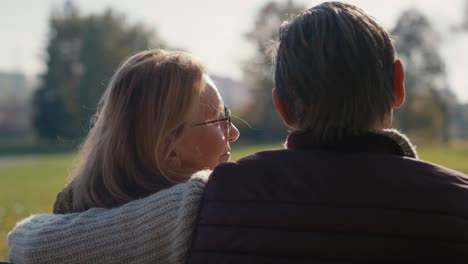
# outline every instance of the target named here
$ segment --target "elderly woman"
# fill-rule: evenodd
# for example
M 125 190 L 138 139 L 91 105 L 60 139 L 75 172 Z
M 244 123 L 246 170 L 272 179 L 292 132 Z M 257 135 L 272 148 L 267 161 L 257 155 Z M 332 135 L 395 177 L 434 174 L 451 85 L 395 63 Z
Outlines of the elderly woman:
M 127 219 L 140 218 L 142 230 L 133 230 L 131 237 L 122 236 L 122 244 L 111 245 L 111 253 L 107 254 L 86 239 L 86 232 L 99 232 L 99 226 L 91 226 L 81 229 L 79 221 L 73 223 L 69 232 L 59 234 L 49 233 L 48 239 L 35 244 L 30 232 L 46 232 L 52 225 L 75 215 L 71 213 L 57 219 L 49 215 L 40 215 L 24 220 L 23 223 L 35 222 L 33 231 L 19 223 L 9 236 L 10 260 L 17 263 L 32 262 L 78 262 L 121 261 L 125 258 L 163 260 L 173 263 L 182 261 L 189 246 L 191 232 L 204 182 L 210 171 L 221 162 L 229 161 L 230 155 L 229 143 L 238 139 L 239 131 L 231 122 L 230 112 L 226 107 L 216 87 L 201 64 L 188 53 L 152 50 L 136 54 L 123 63 L 116 72 L 102 98 L 92 128 L 80 149 L 78 166 L 70 183 L 59 195 L 54 206 L 54 213 L 84 212 L 83 217 L 98 214 L 104 219 L 113 218 L 115 222 L 125 223 Z M 123 206 L 137 210 L 143 206 L 159 212 L 158 218 L 148 219 L 140 215 L 131 213 L 123 215 L 102 209 Z M 139 241 L 145 231 L 159 229 L 158 237 L 159 249 L 155 250 L 152 241 Z M 157 203 L 128 203 L 158 192 L 161 198 Z M 103 238 L 119 236 L 122 230 L 118 228 L 102 234 Z M 70 254 L 66 241 L 72 242 L 74 249 L 83 251 L 79 254 Z M 149 257 L 143 248 L 153 248 Z M 168 187 L 187 182 L 174 188 Z M 30 251 L 26 250 L 31 246 L 35 247 Z

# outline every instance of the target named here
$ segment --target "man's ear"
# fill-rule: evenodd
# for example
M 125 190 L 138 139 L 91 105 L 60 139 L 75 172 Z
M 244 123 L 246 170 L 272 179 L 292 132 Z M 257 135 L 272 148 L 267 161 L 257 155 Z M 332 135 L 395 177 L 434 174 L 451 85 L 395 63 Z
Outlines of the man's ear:
M 403 104 L 405 100 L 405 96 L 404 75 L 404 70 L 402 62 L 398 59 L 394 61 L 394 88 L 395 100 L 393 104 L 392 108 L 396 109 L 401 107 Z
M 278 93 L 276 89 L 272 89 L 272 96 L 274 105 L 277 111 L 280 115 L 282 119 L 286 126 L 293 128 L 295 125 L 295 121 L 285 101 L 281 97 Z

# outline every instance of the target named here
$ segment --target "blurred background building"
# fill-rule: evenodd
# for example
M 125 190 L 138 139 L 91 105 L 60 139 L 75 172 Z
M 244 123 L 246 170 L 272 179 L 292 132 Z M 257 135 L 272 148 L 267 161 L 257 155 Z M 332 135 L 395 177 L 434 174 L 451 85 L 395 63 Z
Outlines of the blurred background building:
M 35 84 L 28 80 L 24 74 L 20 72 L 6 73 L 8 72 L 0 72 L 0 138 L 7 140 L 15 139 L 20 140 L 30 138 L 33 133 L 33 129 L 31 121 L 31 98 Z

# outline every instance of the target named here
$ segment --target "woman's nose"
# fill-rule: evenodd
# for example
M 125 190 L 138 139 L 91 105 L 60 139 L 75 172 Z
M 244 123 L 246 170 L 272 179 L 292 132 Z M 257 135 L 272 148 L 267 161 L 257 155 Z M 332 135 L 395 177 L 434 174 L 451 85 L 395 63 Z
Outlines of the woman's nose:
M 227 136 L 227 140 L 230 142 L 234 142 L 235 141 L 239 138 L 240 134 L 239 130 L 237 128 L 234 124 L 231 124 L 231 126 L 229 130 L 229 132 Z

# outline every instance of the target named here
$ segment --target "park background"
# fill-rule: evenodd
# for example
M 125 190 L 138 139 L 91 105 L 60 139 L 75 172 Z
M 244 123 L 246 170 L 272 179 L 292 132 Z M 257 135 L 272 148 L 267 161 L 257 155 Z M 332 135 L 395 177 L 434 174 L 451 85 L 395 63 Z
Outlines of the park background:
M 281 21 L 302 10 L 323 1 L 215 0 L 130 0 L 78 0 L 74 1 L 52 0 L 0 0 L 0 151 L 0 261 L 7 260 L 6 236 L 17 221 L 33 213 L 50 212 L 56 196 L 70 177 L 76 148 L 89 128 L 89 120 L 96 110 L 96 105 L 112 74 L 121 61 L 137 51 L 152 48 L 164 48 L 188 51 L 205 63 L 228 105 L 235 115 L 234 122 L 241 132 L 241 139 L 232 145 L 234 160 L 262 149 L 279 148 L 288 132 L 274 110 L 270 96 L 273 87 L 271 66 L 267 51 L 272 47 Z M 381 23 L 394 37 L 398 53 L 405 65 L 407 94 L 406 105 L 396 112 L 394 126 L 408 135 L 416 145 L 421 158 L 468 173 L 468 38 L 468 0 L 433 1 L 429 0 L 359 0 L 347 2 L 357 5 Z

